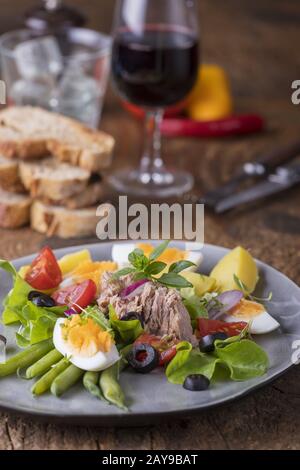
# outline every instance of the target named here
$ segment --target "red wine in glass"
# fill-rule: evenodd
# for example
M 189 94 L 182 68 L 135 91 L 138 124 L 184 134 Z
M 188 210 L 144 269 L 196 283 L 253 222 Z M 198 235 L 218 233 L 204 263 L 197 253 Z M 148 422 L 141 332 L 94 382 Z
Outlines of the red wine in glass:
M 193 177 L 187 172 L 166 168 L 161 156 L 161 136 L 160 127 L 165 109 L 184 100 L 192 89 L 197 79 L 199 63 L 199 44 L 197 12 L 194 0 L 118 0 L 116 9 L 112 58 L 112 75 L 116 90 L 123 99 L 146 110 L 146 123 L 145 148 L 139 169 L 119 170 L 110 177 L 111 185 L 120 192 L 142 196 L 170 197 L 174 195 L 178 196 L 190 190 L 193 185 Z
M 179 102 L 187 95 L 193 86 L 197 77 L 199 49 L 198 44 L 198 38 L 182 28 L 170 27 L 156 27 L 147 26 L 144 36 L 140 37 L 129 31 L 125 31 L 117 36 L 114 43 L 112 67 L 115 84 L 123 97 L 130 102 L 143 107 L 156 108 L 166 108 Z

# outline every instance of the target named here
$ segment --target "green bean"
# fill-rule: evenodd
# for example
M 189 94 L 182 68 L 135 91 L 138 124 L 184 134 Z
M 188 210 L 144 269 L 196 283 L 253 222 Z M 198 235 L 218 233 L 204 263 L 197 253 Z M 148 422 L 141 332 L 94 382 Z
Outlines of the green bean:
M 133 345 L 131 344 L 120 350 L 120 352 L 121 358 L 119 366 L 119 372 L 123 371 L 128 365 L 127 357 L 132 348 Z
M 53 344 L 52 340 L 47 340 L 36 344 L 8 359 L 4 364 L 0 364 L 0 377 L 4 377 L 13 374 L 19 369 L 31 366 L 34 363 L 40 359 L 46 354 L 53 348 Z
M 31 391 L 34 395 L 40 395 L 44 393 L 49 390 L 53 382 L 56 378 L 60 374 L 66 369 L 69 367 L 69 361 L 64 358 L 54 366 L 44 375 L 32 386 Z
M 58 397 L 65 393 L 67 391 L 74 385 L 77 383 L 84 373 L 84 371 L 80 369 L 73 365 L 70 365 L 66 370 L 56 377 L 51 386 L 51 393 Z
M 35 377 L 40 376 L 44 374 L 55 364 L 63 358 L 63 355 L 55 349 L 51 351 L 27 369 L 25 375 L 26 379 L 31 379 Z
M 84 374 L 83 380 L 83 384 L 86 390 L 91 394 L 101 400 L 106 401 L 98 384 L 99 384 L 100 373 L 98 372 L 91 372 L 89 371 Z
M 123 410 L 128 410 L 125 404 L 125 397 L 123 392 L 118 381 L 120 368 L 123 361 L 122 360 L 117 363 L 102 372 L 100 376 L 99 384 L 101 389 L 104 396 L 107 401 Z

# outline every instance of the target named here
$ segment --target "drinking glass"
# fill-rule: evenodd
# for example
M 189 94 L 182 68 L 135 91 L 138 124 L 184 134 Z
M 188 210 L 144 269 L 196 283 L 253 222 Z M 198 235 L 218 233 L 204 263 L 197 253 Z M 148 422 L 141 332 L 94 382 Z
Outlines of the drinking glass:
M 19 30 L 6 33 L 0 37 L 0 56 L 2 64 L 2 77 L 6 83 L 8 100 L 8 105 L 25 105 L 38 106 L 76 119 L 91 127 L 97 127 L 100 120 L 110 67 L 111 51 L 111 38 L 95 31 L 83 28 L 68 28 L 61 31 L 43 32 L 28 30 Z
M 144 109 L 146 114 L 145 122 L 145 147 L 139 169 L 129 169 L 116 172 L 110 178 L 110 183 L 118 190 L 123 193 L 147 196 L 168 197 L 185 193 L 193 187 L 193 178 L 190 174 L 174 169 L 166 168 L 161 155 L 161 124 L 165 109 L 183 100 L 192 89 L 196 81 L 199 63 L 199 39 L 196 3 L 192 0 L 119 0 L 116 9 L 113 36 L 112 73 L 115 87 L 122 98 Z

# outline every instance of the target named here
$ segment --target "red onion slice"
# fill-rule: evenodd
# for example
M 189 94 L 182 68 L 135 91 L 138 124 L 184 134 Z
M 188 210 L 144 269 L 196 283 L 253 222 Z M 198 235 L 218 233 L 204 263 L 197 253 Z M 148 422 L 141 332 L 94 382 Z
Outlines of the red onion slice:
M 230 290 L 232 291 L 227 291 L 221 294 L 217 297 L 211 302 L 212 307 L 210 309 L 208 305 L 209 319 L 217 319 L 219 318 L 234 307 L 241 301 L 244 296 L 240 290 Z M 215 305 L 216 300 L 220 305 Z
M 78 313 L 73 309 L 71 308 L 67 310 L 63 313 L 68 317 L 76 314 Z
M 145 283 L 149 282 L 149 279 L 143 279 L 132 284 L 121 291 L 120 296 L 120 297 L 124 299 L 132 297 L 141 293 L 143 289 L 141 289 L 144 285 Z M 140 289 L 139 290 L 139 291 L 136 290 Z

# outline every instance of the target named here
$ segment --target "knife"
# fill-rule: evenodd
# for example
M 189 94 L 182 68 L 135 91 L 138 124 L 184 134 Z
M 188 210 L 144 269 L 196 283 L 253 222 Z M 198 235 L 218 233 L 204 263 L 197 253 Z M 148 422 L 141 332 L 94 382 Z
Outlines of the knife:
M 240 205 L 255 201 L 281 192 L 291 188 L 300 183 L 300 166 L 288 166 L 284 167 L 278 167 L 275 173 L 269 174 L 266 180 L 250 188 L 235 194 L 228 196 L 216 203 L 214 210 L 217 214 L 223 213 Z
M 250 179 L 261 179 L 270 173 L 279 166 L 292 160 L 300 154 L 300 141 L 298 140 L 284 147 L 274 150 L 252 162 L 248 162 L 244 164 L 239 172 L 228 182 L 222 186 L 205 194 L 201 199 L 201 202 L 214 209 L 219 200 L 230 195 L 238 188 L 240 184 Z

